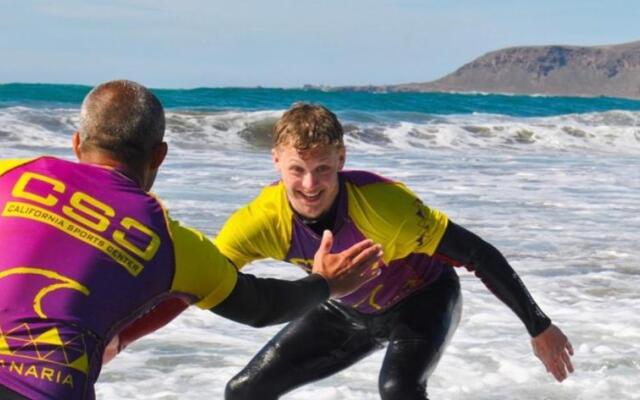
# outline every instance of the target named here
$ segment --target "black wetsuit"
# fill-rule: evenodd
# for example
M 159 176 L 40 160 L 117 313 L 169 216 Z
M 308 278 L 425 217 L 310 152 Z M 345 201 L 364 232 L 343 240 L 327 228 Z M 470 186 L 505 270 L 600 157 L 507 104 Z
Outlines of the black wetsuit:
M 379 377 L 379 391 L 383 400 L 427 399 L 426 389 L 427 379 L 437 364 L 460 319 L 461 301 L 459 280 L 452 267 L 446 270 L 437 280 L 381 314 L 363 314 L 330 300 L 284 328 L 262 348 L 249 364 L 228 383 L 225 394 L 226 400 L 267 400 L 274 399 L 302 385 L 331 375 L 353 364 L 386 344 L 387 349 Z M 537 306 L 517 275 L 497 249 L 462 227 L 450 222 L 437 250 L 436 256 L 444 258 L 453 266 L 463 265 L 471 270 L 504 302 L 518 315 L 531 335 L 536 336 L 552 323 Z M 307 223 L 313 230 L 320 231 L 331 226 L 331 218 L 327 217 Z

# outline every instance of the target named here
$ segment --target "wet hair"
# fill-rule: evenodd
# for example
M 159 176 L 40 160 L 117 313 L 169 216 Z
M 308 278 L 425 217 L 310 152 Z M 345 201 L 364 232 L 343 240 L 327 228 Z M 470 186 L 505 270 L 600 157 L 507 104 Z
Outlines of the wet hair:
M 95 149 L 108 152 L 111 156 L 128 165 L 136 166 L 148 160 L 154 147 L 162 141 L 165 129 L 165 119 L 163 107 L 158 99 L 145 87 L 135 82 L 124 80 L 114 80 L 99 85 L 89 92 L 83 101 L 81 109 L 79 132 L 83 151 Z
M 325 107 L 320 105 L 304 103 L 296 103 L 288 110 L 283 115 L 276 123 L 273 129 L 272 141 L 274 148 L 280 145 L 292 145 L 298 150 L 309 150 L 322 145 L 332 145 L 338 147 L 344 146 L 343 137 L 343 128 L 335 114 L 330 111 Z

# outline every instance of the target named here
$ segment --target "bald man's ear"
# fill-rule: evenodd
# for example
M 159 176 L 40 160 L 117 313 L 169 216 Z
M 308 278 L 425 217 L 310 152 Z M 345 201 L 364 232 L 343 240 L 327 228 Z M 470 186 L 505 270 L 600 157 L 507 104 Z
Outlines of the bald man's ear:
M 81 144 L 80 139 L 80 135 L 78 131 L 77 131 L 73 134 L 72 139 L 72 147 L 77 159 L 80 160 L 81 153 L 80 150 L 80 146 Z
M 166 156 L 168 151 L 168 146 L 166 142 L 162 142 L 155 146 L 152 152 L 151 159 L 151 165 L 150 165 L 152 169 L 156 169 L 160 167 Z

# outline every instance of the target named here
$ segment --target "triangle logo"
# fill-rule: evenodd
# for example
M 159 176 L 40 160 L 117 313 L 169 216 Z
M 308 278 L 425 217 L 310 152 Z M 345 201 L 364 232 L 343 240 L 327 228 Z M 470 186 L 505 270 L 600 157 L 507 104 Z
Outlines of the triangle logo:
M 6 340 L 4 335 L 0 334 L 0 354 L 9 355 L 13 354 L 12 353 Z
M 88 372 L 88 359 L 86 354 L 83 354 L 82 356 L 67 365 L 70 367 L 85 373 Z
M 52 328 L 42 334 L 33 341 L 37 344 L 43 343 L 41 344 L 50 344 L 58 346 L 62 346 L 63 344 L 58 332 L 57 328 Z

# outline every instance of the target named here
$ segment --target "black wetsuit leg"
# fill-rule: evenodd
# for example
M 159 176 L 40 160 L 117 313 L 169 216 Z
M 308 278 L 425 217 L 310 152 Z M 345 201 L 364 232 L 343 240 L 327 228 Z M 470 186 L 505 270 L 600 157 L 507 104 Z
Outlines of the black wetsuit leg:
M 328 302 L 313 310 L 301 318 L 290 323 L 265 345 L 249 364 L 228 383 L 225 392 L 225 400 L 267 400 L 276 399 L 287 392 L 307 383 L 327 377 L 355 363 L 375 350 L 381 348 L 382 344 L 370 336 L 367 327 L 351 319 L 340 307 Z
M 426 399 L 426 380 L 438 362 L 448 340 L 457 327 L 460 318 L 461 300 L 459 280 L 453 269 L 447 269 L 437 281 L 412 295 L 400 304 L 381 314 L 373 315 L 364 315 L 345 307 L 328 302 L 288 325 L 266 344 L 244 369 L 227 384 L 225 395 L 226 400 L 272 400 L 302 385 L 327 377 L 352 365 L 389 341 L 389 345 L 379 379 L 379 389 L 383 400 L 397 400 Z
M 0 400 L 28 400 L 27 398 L 22 396 L 15 392 L 1 385 L 0 386 Z
M 438 281 L 413 295 L 395 309 L 387 324 L 392 327 L 389 338 L 389 342 L 379 378 L 379 390 L 382 400 L 422 400 L 427 399 L 426 389 L 427 379 L 435 368 L 460 321 L 462 305 L 459 280 L 454 271 L 446 270 Z

